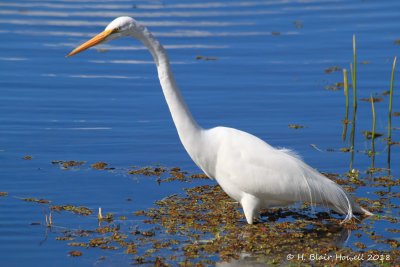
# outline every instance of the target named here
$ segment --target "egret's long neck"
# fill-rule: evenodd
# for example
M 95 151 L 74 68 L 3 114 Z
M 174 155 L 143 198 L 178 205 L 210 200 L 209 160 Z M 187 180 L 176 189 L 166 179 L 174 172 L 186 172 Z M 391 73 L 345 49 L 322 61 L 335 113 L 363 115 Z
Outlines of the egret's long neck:
M 154 59 L 157 66 L 158 75 L 163 92 L 178 133 L 182 143 L 191 156 L 194 151 L 190 151 L 193 146 L 189 145 L 194 142 L 195 143 L 199 136 L 201 129 L 194 119 L 185 102 L 176 83 L 172 72 L 167 54 L 163 47 L 153 36 L 147 29 L 144 29 L 140 38 L 143 43 L 150 51 Z

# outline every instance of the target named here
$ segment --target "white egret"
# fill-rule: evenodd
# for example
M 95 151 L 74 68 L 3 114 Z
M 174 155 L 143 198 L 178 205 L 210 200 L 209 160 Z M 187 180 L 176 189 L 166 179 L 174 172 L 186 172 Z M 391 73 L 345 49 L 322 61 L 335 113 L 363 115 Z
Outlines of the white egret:
M 341 187 L 306 164 L 294 153 L 286 149 L 276 149 L 260 139 L 248 133 L 233 128 L 219 127 L 204 129 L 197 124 L 189 110 L 175 82 L 166 51 L 156 38 L 143 26 L 135 20 L 129 17 L 119 17 L 114 20 L 99 34 L 73 50 L 67 56 L 71 56 L 101 43 L 126 36 L 134 37 L 140 41 L 148 48 L 154 59 L 157 68 L 159 80 L 168 106 L 181 141 L 186 150 L 192 159 L 205 173 L 210 179 L 215 179 L 225 192 L 232 198 L 239 202 L 243 208 L 246 219 L 249 224 L 253 223 L 254 218 L 258 218 L 260 209 L 275 206 L 284 206 L 305 201 L 330 207 L 337 212 L 346 215 L 345 220 L 350 220 L 355 212 L 371 216 L 371 213 L 359 206 Z

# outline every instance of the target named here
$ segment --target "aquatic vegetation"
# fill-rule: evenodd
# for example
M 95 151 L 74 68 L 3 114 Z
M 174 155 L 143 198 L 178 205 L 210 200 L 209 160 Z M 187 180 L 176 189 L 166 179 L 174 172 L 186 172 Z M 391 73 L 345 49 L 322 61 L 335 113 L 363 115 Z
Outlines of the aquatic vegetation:
M 194 59 L 198 60 L 211 61 L 217 60 L 219 59 L 215 57 L 211 57 L 199 55 Z
M 49 227 L 51 227 L 53 224 L 52 215 L 51 211 L 48 216 L 46 213 L 45 218 L 46 226 Z
M 83 206 L 65 205 L 54 205 L 49 207 L 51 208 L 49 209 L 56 211 L 69 211 L 74 213 L 77 214 L 85 216 L 91 215 L 93 212 L 93 210 Z
M 392 105 L 393 99 L 394 81 L 395 69 L 396 65 L 397 57 L 394 57 L 394 61 L 393 61 L 391 77 L 390 82 L 390 91 L 389 97 L 388 118 L 388 141 L 390 144 L 391 140 L 392 120 Z
M 94 169 L 100 170 L 103 170 L 107 168 L 108 164 L 104 162 L 97 162 L 93 164 L 91 164 L 91 167 Z
M 353 96 L 353 100 L 356 104 L 357 97 L 357 93 L 356 95 L 357 89 L 357 57 L 356 42 L 356 38 L 354 34 L 353 37 L 353 63 L 351 69 L 352 78 Z
M 103 219 L 102 211 L 101 207 L 99 207 L 98 212 L 98 216 L 97 216 L 99 221 Z
M 23 201 L 29 202 L 33 202 L 41 204 L 49 204 L 51 201 L 45 199 L 29 198 L 22 198 Z
M 81 161 L 76 161 L 72 160 L 68 161 L 60 160 L 54 160 L 53 159 L 52 164 L 57 164 L 63 169 L 69 169 L 74 167 L 78 167 L 81 166 L 87 162 Z
M 356 39 L 354 34 L 353 36 L 353 62 L 350 66 L 352 83 L 353 93 L 353 111 L 352 124 L 350 136 L 350 144 L 351 156 L 349 169 L 352 170 L 353 168 L 355 149 L 354 145 L 355 145 L 356 120 L 357 116 L 356 117 L 357 109 L 357 62 L 356 43 Z
M 69 243 L 70 246 L 82 246 L 88 248 L 114 249 L 121 250 L 128 254 L 133 254 L 135 263 L 141 265 L 155 265 L 161 263 L 171 265 L 180 264 L 186 266 L 202 266 L 211 264 L 216 261 L 233 261 L 242 259 L 242 255 L 247 255 L 261 263 L 268 264 L 281 264 L 286 262 L 288 253 L 296 255 L 307 255 L 304 259 L 292 259 L 293 264 L 309 264 L 313 262 L 308 255 L 320 254 L 332 255 L 341 254 L 350 257 L 361 253 L 368 254 L 385 255 L 385 260 L 373 263 L 384 266 L 398 263 L 398 241 L 371 234 L 372 226 L 368 223 L 359 222 L 355 220 L 340 226 L 340 220 L 332 217 L 325 212 L 320 212 L 315 215 L 310 215 L 310 207 L 306 205 L 297 211 L 292 211 L 288 209 L 279 209 L 265 210 L 262 214 L 262 218 L 267 222 L 254 225 L 246 225 L 238 203 L 234 202 L 216 185 L 204 185 L 185 189 L 185 196 L 173 195 L 156 202 L 156 207 L 141 211 L 137 211 L 134 216 L 140 216 L 145 223 L 151 226 L 150 230 L 143 230 L 137 229 L 128 234 L 122 229 L 111 224 L 102 228 L 89 232 L 91 239 L 87 242 L 77 242 Z M 391 193 L 385 192 L 386 197 L 379 200 L 371 200 L 367 198 L 359 198 L 358 202 L 368 205 L 368 208 L 380 214 L 387 205 L 387 198 Z M 386 243 L 392 248 L 384 251 L 370 249 L 364 242 L 365 238 L 369 238 L 375 242 Z M 359 239 L 352 244 L 352 248 L 341 247 L 341 243 L 348 238 L 349 230 L 356 231 Z M 364 185 L 354 183 L 344 177 L 332 174 L 328 176 L 343 184 L 357 188 Z M 322 263 L 338 263 L 348 267 L 346 260 L 341 261 L 330 257 Z M 390 220 L 396 225 L 397 219 L 393 217 L 381 216 L 370 221 Z M 358 261 L 356 267 L 368 260 Z
M 288 127 L 292 129 L 301 129 L 305 127 L 303 125 L 295 124 L 289 124 Z
M 192 179 L 208 179 L 207 175 L 203 174 L 194 174 L 188 175 L 188 172 L 182 171 L 181 170 L 181 169 L 177 167 L 173 167 L 169 169 L 164 167 L 146 167 L 137 169 L 127 172 L 130 174 L 137 175 L 152 176 L 156 176 L 158 177 L 157 181 L 160 182 L 164 182 L 177 181 L 175 180 L 188 182 Z
M 334 72 L 342 70 L 342 68 L 338 66 L 334 66 L 330 67 L 324 70 L 324 71 L 326 74 L 330 74 Z
M 72 247 L 78 248 L 106 250 L 110 253 L 124 253 L 132 256 L 132 262 L 137 265 L 149 266 L 204 266 L 213 265 L 217 262 L 255 262 L 260 264 L 327 265 L 349 266 L 349 261 L 334 256 L 355 257 L 360 254 L 367 255 L 384 255 L 383 259 L 373 261 L 374 266 L 391 266 L 399 264 L 399 241 L 391 236 L 397 232 L 398 218 L 385 211 L 400 209 L 392 199 L 399 198 L 399 193 L 385 189 L 400 185 L 400 180 L 393 179 L 389 176 L 363 177 L 359 171 L 354 170 L 344 175 L 323 173 L 330 179 L 343 186 L 347 191 L 352 192 L 365 188 L 372 190 L 376 197 L 357 198 L 356 202 L 377 214 L 371 218 L 364 220 L 357 218 L 341 225 L 341 218 L 324 210 L 313 212 L 310 203 L 305 203 L 297 208 L 275 208 L 261 211 L 261 223 L 253 225 L 246 224 L 240 205 L 227 196 L 218 185 L 200 185 L 185 189 L 182 193 L 172 195 L 156 201 L 153 207 L 128 213 L 103 215 L 100 207 L 97 217 L 92 215 L 92 209 L 83 206 L 63 205 L 48 205 L 51 211 L 70 211 L 72 216 L 77 215 L 75 220 L 78 227 L 83 215 L 93 221 L 94 229 L 81 229 L 72 225 L 68 227 L 59 227 L 60 219 L 54 222 L 49 215 L 44 226 L 51 227 L 50 237 L 66 244 L 66 254 L 72 257 L 86 257 L 81 251 L 68 249 Z M 185 182 L 206 178 L 205 174 L 191 174 L 176 167 L 170 168 L 158 166 L 154 167 L 137 168 L 134 174 L 143 179 L 151 179 L 155 182 Z M 376 235 L 376 224 L 384 221 L 392 224 L 382 233 Z M 372 263 L 365 258 L 351 263 L 357 266 Z M 326 255 L 317 261 L 312 258 L 317 255 Z M 301 256 L 288 260 L 288 254 Z M 344 242 L 352 235 L 351 243 Z M 101 256 L 105 262 L 106 257 Z
M 127 244 L 126 248 L 124 252 L 127 254 L 135 254 L 137 253 L 136 246 L 133 242 L 129 242 L 131 243 Z
M 343 67 L 343 83 L 337 83 L 327 87 L 327 89 L 334 90 L 339 90 L 343 86 L 345 98 L 345 115 L 342 121 L 343 126 L 342 135 L 342 141 L 346 141 L 348 124 L 351 124 L 351 129 L 349 141 L 349 148 L 342 148 L 338 150 L 341 152 L 350 152 L 351 154 L 349 169 L 350 171 L 354 169 L 354 163 L 355 153 L 360 153 L 368 155 L 372 160 L 372 165 L 368 172 L 373 173 L 377 170 L 374 166 L 375 160 L 375 155 L 380 154 L 376 152 L 375 143 L 375 139 L 379 137 L 384 136 L 387 141 L 387 161 L 387 172 L 391 172 L 390 164 L 391 146 L 400 143 L 392 140 L 391 131 L 399 129 L 392 126 L 392 117 L 396 116 L 400 113 L 392 111 L 394 81 L 395 69 L 397 57 L 394 57 L 392 68 L 390 84 L 390 88 L 380 93 L 376 93 L 367 98 L 357 98 L 357 64 L 365 64 L 370 62 L 357 62 L 357 57 L 356 38 L 353 34 L 352 47 L 353 45 L 353 61 L 350 65 L 352 88 L 352 107 L 352 119 L 349 121 L 349 87 L 347 70 Z M 362 133 L 366 139 L 371 140 L 371 150 L 357 150 L 355 147 L 355 143 L 357 119 L 357 112 L 358 100 L 371 103 L 372 117 L 372 130 L 363 130 Z M 376 131 L 376 116 L 375 103 L 383 102 L 385 96 L 389 96 L 387 136 Z M 324 70 L 328 74 L 341 69 L 342 68 L 334 66 Z M 326 150 L 332 152 L 337 151 L 337 149 L 331 148 Z M 377 168 L 380 170 L 383 168 Z
M 383 133 L 378 133 L 374 131 L 374 128 L 373 131 L 362 131 L 363 134 L 366 139 L 370 140 L 378 138 L 383 136 Z M 376 117 L 375 120 L 376 121 Z M 376 124 L 376 122 L 374 123 Z M 374 122 L 374 119 L 373 120 Z
M 189 178 L 204 179 L 208 179 L 207 175 L 203 174 L 193 174 L 189 176 L 191 177 Z
M 360 101 L 369 102 L 373 102 L 375 103 L 379 102 L 383 102 L 383 98 L 379 97 L 372 97 L 372 96 L 369 98 L 361 98 Z
M 68 252 L 69 255 L 73 257 L 79 257 L 83 255 L 83 253 L 79 251 L 72 251 Z
M 336 83 L 329 85 L 325 86 L 325 89 L 331 91 L 336 91 L 340 90 L 344 87 L 344 83 L 342 82 L 336 82 Z
M 102 215 L 101 221 L 105 221 L 110 223 L 111 222 L 114 220 L 114 215 L 112 213 L 109 213 L 105 214 L 103 217 Z
M 372 162 L 371 167 L 374 168 L 375 166 L 375 153 L 376 155 L 375 148 L 375 138 L 379 136 L 380 135 L 376 133 L 376 115 L 374 101 L 372 95 L 370 97 L 371 101 L 372 119 L 372 129 L 370 134 L 371 144 L 371 150 L 368 151 L 368 155 L 372 158 Z M 368 132 L 366 136 L 368 140 Z M 381 135 L 382 137 L 382 134 Z
M 381 254 L 387 256 L 383 262 L 373 262 L 383 266 L 398 263 L 398 241 L 371 234 L 372 224 L 354 221 L 341 225 L 339 220 L 324 212 L 312 215 L 309 205 L 304 205 L 300 210 L 279 209 L 265 210 L 261 215 L 265 223 L 250 225 L 244 224 L 244 218 L 238 203 L 234 202 L 216 185 L 204 185 L 185 189 L 185 196 L 173 195 L 156 202 L 156 207 L 141 211 L 136 211 L 133 216 L 143 218 L 143 222 L 150 225 L 150 229 L 144 230 L 137 229 L 128 233 L 111 221 L 105 226 L 84 233 L 91 238 L 85 242 L 72 242 L 67 245 L 114 250 L 121 250 L 128 254 L 133 254 L 133 261 L 138 265 L 173 264 L 180 263 L 186 266 L 211 264 L 216 261 L 231 261 L 240 260 L 242 254 L 248 254 L 259 262 L 267 264 L 280 264 L 286 261 L 288 251 L 295 255 L 307 255 L 304 260 L 293 259 L 292 264 L 312 264 L 308 256 L 318 254 L 355 256 L 361 252 L 365 254 Z M 381 199 L 358 198 L 358 202 L 378 214 L 388 207 L 399 208 L 388 202 L 388 198 L 396 193 L 379 190 L 378 194 L 382 195 Z M 332 174 L 326 175 L 338 183 L 354 190 L 367 184 L 359 178 L 353 179 L 354 175 L 360 173 L 356 172 L 349 177 Z M 358 238 L 363 237 L 350 247 L 343 248 L 340 244 L 349 234 L 349 230 L 357 231 Z M 371 241 L 388 244 L 392 249 L 382 251 L 369 249 L 364 239 L 369 237 Z M 389 181 L 395 185 L 400 183 L 386 177 L 379 177 L 368 183 L 378 187 L 387 186 Z M 398 221 L 395 217 L 381 216 L 370 221 L 388 220 L 395 225 Z M 70 240 L 71 235 L 79 238 L 79 233 L 63 232 L 65 239 Z M 155 168 L 148 167 L 142 177 L 150 176 L 147 171 Z M 153 176 L 158 177 L 160 172 L 154 172 Z M 344 260 L 338 263 L 348 266 Z M 328 260 L 323 264 L 336 262 Z M 182 172 L 177 167 L 173 171 Z M 364 262 L 357 262 L 357 267 Z
M 348 79 L 348 74 L 346 69 L 343 69 L 343 83 L 345 99 L 345 116 L 342 122 L 343 123 L 342 140 L 344 141 L 346 140 L 347 132 L 347 128 L 349 121 L 348 117 L 349 113 L 349 94 L 348 90 L 349 86 Z
M 129 174 L 139 175 L 152 176 L 159 176 L 163 174 L 163 173 L 167 171 L 166 169 L 159 167 L 144 167 L 142 168 L 129 171 Z

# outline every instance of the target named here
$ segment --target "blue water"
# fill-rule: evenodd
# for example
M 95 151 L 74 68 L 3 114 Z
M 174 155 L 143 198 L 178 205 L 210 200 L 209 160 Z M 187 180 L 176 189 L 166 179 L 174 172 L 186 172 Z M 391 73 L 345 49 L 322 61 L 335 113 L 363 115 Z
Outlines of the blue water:
M 329 148 L 337 149 L 349 146 L 341 138 L 345 99 L 342 91 L 327 91 L 325 86 L 342 81 L 341 71 L 325 75 L 324 70 L 332 65 L 348 68 L 352 58 L 352 35 L 356 34 L 358 60 L 369 64 L 358 64 L 358 98 L 365 98 L 388 90 L 393 57 L 400 51 L 393 41 L 399 38 L 400 1 L 385 1 L 239 1 L 135 1 L 125 0 L 115 1 L 67 0 L 38 2 L 26 1 L 0 1 L 0 191 L 8 192 L 9 196 L 0 199 L 0 262 L 6 266 L 48 266 L 93 265 L 99 255 L 89 250 L 79 261 L 67 256 L 68 247 L 65 243 L 48 238 L 44 227 L 29 224 L 44 221 L 45 206 L 24 202 L 18 198 L 31 197 L 50 199 L 55 204 L 71 203 L 122 214 L 151 207 L 156 199 L 181 191 L 182 183 L 161 184 L 127 175 L 129 167 L 150 165 L 177 166 L 192 173 L 201 172 L 191 161 L 180 143 L 159 85 L 151 56 L 138 42 L 128 39 L 118 40 L 70 58 L 64 58 L 73 48 L 104 28 L 114 17 L 125 15 L 133 16 L 150 28 L 168 50 L 177 81 L 188 104 L 199 124 L 206 128 L 221 125 L 238 128 L 255 134 L 274 146 L 291 148 L 299 152 L 307 163 L 324 172 L 344 173 L 349 169 L 350 153 L 326 152 Z M 360 132 L 371 129 L 370 102 L 359 102 L 357 121 L 356 149 L 364 150 L 370 149 L 370 144 Z M 384 102 L 376 103 L 377 131 L 386 133 L 388 98 L 384 96 Z M 76 171 L 61 170 L 52 160 L 75 160 L 88 162 Z M 376 166 L 385 168 L 387 164 L 385 143 L 378 138 Z M 355 156 L 354 167 L 364 172 L 371 164 L 371 158 L 358 152 Z M 391 150 L 392 175 L 399 176 L 400 148 L 394 145 Z M 89 165 L 98 161 L 105 161 L 117 170 L 110 172 L 93 171 Z M 56 214 L 54 219 L 67 226 L 76 218 Z M 129 256 L 113 257 L 116 265 L 129 264 Z M 399 91 L 396 84 L 393 110 L 399 112 Z M 93 227 L 94 219 L 81 220 L 80 228 Z M 196 60 L 199 55 L 218 58 L 210 61 Z M 289 129 L 288 124 L 305 125 L 302 130 Z M 393 127 L 400 127 L 399 117 L 393 117 Z M 393 140 L 399 141 L 399 131 L 394 129 Z M 25 155 L 32 156 L 32 160 L 22 160 Z M 310 145 L 315 144 L 322 152 Z

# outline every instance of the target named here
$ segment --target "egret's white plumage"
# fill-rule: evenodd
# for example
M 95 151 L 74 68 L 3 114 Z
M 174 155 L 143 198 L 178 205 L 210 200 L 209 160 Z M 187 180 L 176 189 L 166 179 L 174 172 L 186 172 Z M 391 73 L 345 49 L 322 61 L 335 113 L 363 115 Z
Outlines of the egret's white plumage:
M 342 214 L 346 215 L 345 220 L 352 219 L 353 213 L 372 214 L 354 202 L 350 196 L 338 185 L 309 166 L 290 150 L 274 148 L 255 136 L 236 129 L 224 127 L 218 127 L 210 129 L 203 129 L 196 123 L 182 97 L 173 77 L 168 57 L 164 48 L 146 28 L 130 17 L 119 17 L 110 23 L 103 32 L 72 51 L 68 56 L 76 54 L 94 45 L 124 36 L 131 36 L 141 41 L 150 51 L 157 66 L 158 74 L 161 86 L 182 144 L 192 159 L 210 178 L 215 179 L 228 195 L 241 203 L 248 223 L 252 224 L 260 209 L 275 206 L 283 206 L 298 202 L 305 201 L 326 206 Z

